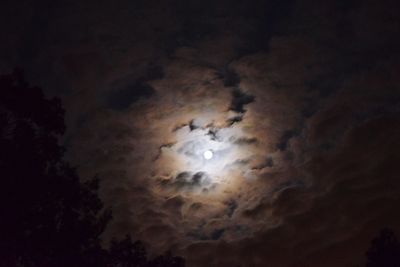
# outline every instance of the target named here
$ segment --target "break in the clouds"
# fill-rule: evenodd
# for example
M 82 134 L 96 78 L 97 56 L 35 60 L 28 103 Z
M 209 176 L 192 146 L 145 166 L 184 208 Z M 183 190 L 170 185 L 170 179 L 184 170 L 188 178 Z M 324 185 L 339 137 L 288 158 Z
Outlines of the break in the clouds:
M 176 1 L 159 3 L 128 1 L 118 4 L 86 1 L 26 9 L 24 15 L 14 11 L 15 25 L 8 43 L 3 43 L 1 69 L 16 65 L 23 65 L 34 82 L 43 86 L 48 93 L 62 96 L 67 112 L 68 133 L 65 139 L 70 159 L 78 166 L 80 175 L 85 179 L 97 176 L 101 179 L 101 198 L 113 211 L 113 219 L 103 237 L 105 244 L 113 237 L 123 237 L 127 233 L 145 242 L 153 253 L 170 250 L 186 257 L 189 266 L 324 266 L 344 266 L 360 261 L 371 237 L 384 225 L 399 230 L 400 219 L 397 215 L 400 188 L 398 178 L 400 113 L 398 46 L 398 20 L 394 1 L 388 0 L 378 6 L 372 1 L 326 1 L 320 3 L 301 1 L 214 2 Z M 213 156 L 204 157 L 208 150 Z

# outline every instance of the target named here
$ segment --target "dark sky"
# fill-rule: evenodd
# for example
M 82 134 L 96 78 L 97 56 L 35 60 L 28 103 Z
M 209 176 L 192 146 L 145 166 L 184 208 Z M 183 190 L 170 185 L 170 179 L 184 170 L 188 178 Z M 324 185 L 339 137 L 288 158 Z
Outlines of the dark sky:
M 145 242 L 151 252 L 159 253 L 168 249 L 186 258 L 188 266 L 215 266 L 334 267 L 362 263 L 371 239 L 384 227 L 390 227 L 400 234 L 400 174 L 398 167 L 400 160 L 400 17 L 398 1 L 394 0 L 313 0 L 201 1 L 186 0 L 162 1 L 27 1 L 3 1 L 0 5 L 0 73 L 7 73 L 17 66 L 23 68 L 30 82 L 42 87 L 48 96 L 60 96 L 66 110 L 67 132 L 62 141 L 67 146 L 68 158 L 77 167 L 83 180 L 98 175 L 101 181 L 100 195 L 105 204 L 113 208 L 114 218 L 103 237 L 104 243 L 128 233 Z M 208 162 L 202 158 L 203 151 L 209 149 L 215 154 Z

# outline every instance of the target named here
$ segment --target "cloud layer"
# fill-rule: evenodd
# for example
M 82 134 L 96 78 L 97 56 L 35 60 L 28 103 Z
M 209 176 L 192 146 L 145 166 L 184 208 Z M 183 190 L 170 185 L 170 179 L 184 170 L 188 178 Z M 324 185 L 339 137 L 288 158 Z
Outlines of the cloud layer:
M 34 83 L 41 84 L 49 94 L 62 96 L 67 111 L 68 133 L 65 139 L 71 161 L 78 165 L 81 176 L 85 179 L 97 176 L 101 179 L 101 196 L 105 204 L 113 208 L 113 220 L 104 236 L 105 243 L 114 236 L 121 237 L 127 233 L 146 242 L 151 251 L 157 253 L 169 249 L 186 257 L 190 266 L 318 266 L 342 266 L 360 262 L 369 241 L 381 227 L 386 226 L 399 230 L 400 218 L 395 212 L 399 206 L 400 186 L 397 167 L 400 146 L 399 39 L 398 20 L 394 0 L 377 5 L 372 1 L 326 1 L 322 3 L 306 1 L 258 1 L 254 3 L 221 1 L 197 4 L 193 1 L 166 1 L 162 4 L 121 2 L 117 5 L 90 2 L 49 6 L 37 9 L 27 0 L 24 14 L 15 11 L 15 29 L 8 43 L 2 43 L 0 69 L 5 70 L 14 65 L 23 65 Z M 212 150 L 215 156 L 209 161 L 202 157 L 204 150 Z

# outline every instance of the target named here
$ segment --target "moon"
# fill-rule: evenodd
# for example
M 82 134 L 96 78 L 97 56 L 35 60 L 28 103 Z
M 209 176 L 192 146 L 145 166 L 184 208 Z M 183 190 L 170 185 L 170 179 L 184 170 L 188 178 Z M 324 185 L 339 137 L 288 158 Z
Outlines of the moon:
M 212 158 L 213 156 L 213 152 L 210 150 L 208 150 L 203 153 L 203 157 L 208 160 Z

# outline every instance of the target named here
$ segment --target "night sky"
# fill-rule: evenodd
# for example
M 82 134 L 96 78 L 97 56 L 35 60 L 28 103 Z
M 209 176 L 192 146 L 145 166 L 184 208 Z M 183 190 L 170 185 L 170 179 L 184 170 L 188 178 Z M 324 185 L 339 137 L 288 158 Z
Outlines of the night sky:
M 282 0 L 202 1 L 198 0 L 46 1 L 25 0 L 21 1 L 3 1 L 0 5 L 0 73 L 9 73 L 16 67 L 22 68 L 29 83 L 40 86 L 48 97 L 60 97 L 65 110 L 66 132 L 59 140 L 66 148 L 66 159 L 77 169 L 82 181 L 97 177 L 100 181 L 99 195 L 105 206 L 112 208 L 113 218 L 100 238 L 105 247 L 112 238 L 123 238 L 126 234 L 143 241 L 150 253 L 156 255 L 168 250 L 186 259 L 187 266 L 345 267 L 363 263 L 371 240 L 382 228 L 387 227 L 400 234 L 400 57 L 400 12 L 397 0 Z

